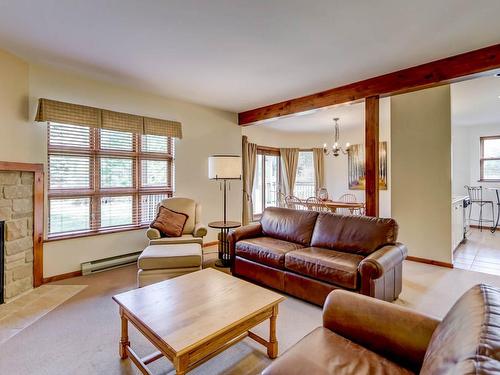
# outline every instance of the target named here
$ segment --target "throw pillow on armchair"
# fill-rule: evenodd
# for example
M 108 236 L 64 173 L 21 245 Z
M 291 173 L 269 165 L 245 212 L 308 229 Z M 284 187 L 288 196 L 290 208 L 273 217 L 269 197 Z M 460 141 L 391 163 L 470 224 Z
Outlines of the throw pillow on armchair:
M 169 209 L 162 206 L 160 206 L 158 213 L 154 221 L 151 225 L 151 227 L 159 230 L 162 235 L 169 237 L 179 237 L 182 235 L 185 224 L 188 218 L 188 215 L 178 212 Z

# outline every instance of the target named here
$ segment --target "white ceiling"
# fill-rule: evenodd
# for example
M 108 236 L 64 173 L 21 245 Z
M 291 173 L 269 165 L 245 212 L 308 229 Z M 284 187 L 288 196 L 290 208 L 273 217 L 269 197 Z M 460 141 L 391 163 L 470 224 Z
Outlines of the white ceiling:
M 486 125 L 497 124 L 500 128 L 500 77 L 492 76 L 475 79 L 454 84 L 451 85 L 451 98 L 452 124 L 455 126 L 463 126 Z
M 167 96 L 188 100 L 232 111 L 240 111 L 311 93 L 500 42 L 500 0 L 429 0 L 407 1 L 396 0 L 360 1 L 325 0 L 171 0 L 167 1 L 139 0 L 0 0 L 0 46 L 33 62 L 48 64 L 74 71 L 96 78 Z
M 297 133 L 318 133 L 333 132 L 334 124 L 333 118 L 339 117 L 339 124 L 341 129 L 357 127 L 363 127 L 365 119 L 365 112 L 364 102 L 352 104 L 346 104 L 338 106 L 320 109 L 308 112 L 303 112 L 299 114 L 263 121 L 255 125 L 250 125 L 255 127 L 270 128 L 279 131 Z

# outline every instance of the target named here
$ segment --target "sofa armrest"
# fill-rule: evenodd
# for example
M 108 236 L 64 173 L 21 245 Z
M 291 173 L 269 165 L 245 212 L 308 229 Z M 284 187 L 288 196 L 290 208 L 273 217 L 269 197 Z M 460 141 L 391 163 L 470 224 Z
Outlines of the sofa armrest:
M 384 246 L 371 254 L 362 260 L 359 265 L 359 270 L 363 278 L 366 277 L 373 279 L 379 279 L 387 271 L 402 263 L 406 257 L 408 252 L 406 246 L 400 243 L 396 243 L 395 245 Z
M 147 230 L 146 235 L 150 241 L 151 240 L 160 239 L 161 237 L 160 231 L 157 229 L 149 227 Z
M 341 290 L 333 290 L 327 298 L 323 310 L 323 326 L 354 342 L 386 357 L 413 371 L 418 373 L 422 364 L 431 337 L 438 324 L 439 320 L 398 305 L 358 294 Z
M 258 237 L 262 235 L 262 227 L 260 223 L 256 223 L 254 224 L 246 225 L 238 228 L 232 231 L 228 234 L 227 239 L 229 243 L 230 256 L 231 264 L 231 270 L 233 269 L 235 246 L 237 242 L 244 239 Z
M 377 250 L 362 260 L 358 266 L 358 270 L 361 276 L 360 291 L 362 294 L 391 302 L 397 299 L 402 289 L 402 263 L 407 255 L 407 247 L 400 243 L 393 245 L 387 245 Z
M 194 226 L 193 235 L 195 237 L 203 237 L 207 235 L 207 228 L 204 224 L 198 223 Z

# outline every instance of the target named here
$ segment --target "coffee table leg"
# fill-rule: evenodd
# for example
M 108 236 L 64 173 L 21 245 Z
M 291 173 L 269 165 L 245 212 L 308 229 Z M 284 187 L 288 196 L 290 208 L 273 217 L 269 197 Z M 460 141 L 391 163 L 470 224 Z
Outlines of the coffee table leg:
M 126 349 L 127 346 L 130 346 L 130 344 L 128 336 L 128 321 L 126 317 L 124 315 L 123 310 L 124 309 L 120 308 L 121 328 L 121 336 L 119 348 L 119 354 L 122 359 L 126 359 L 128 356 Z
M 176 370 L 176 375 L 183 375 L 187 373 L 187 357 L 183 356 L 184 357 L 178 357 L 174 359 L 174 366 Z
M 269 358 L 273 359 L 277 357 L 278 355 L 278 344 L 276 334 L 276 322 L 278 311 L 278 307 L 277 305 L 273 307 L 273 309 L 272 314 L 270 318 L 270 333 L 269 344 L 267 348 L 267 353 Z

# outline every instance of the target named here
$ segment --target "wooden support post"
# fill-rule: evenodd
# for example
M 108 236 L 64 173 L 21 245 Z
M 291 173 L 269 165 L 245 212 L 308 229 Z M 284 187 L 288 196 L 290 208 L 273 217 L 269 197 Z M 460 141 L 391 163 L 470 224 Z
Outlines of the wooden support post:
M 376 96 L 365 98 L 365 174 L 366 182 L 365 186 L 366 214 L 368 216 L 378 216 L 379 212 L 379 97 Z

